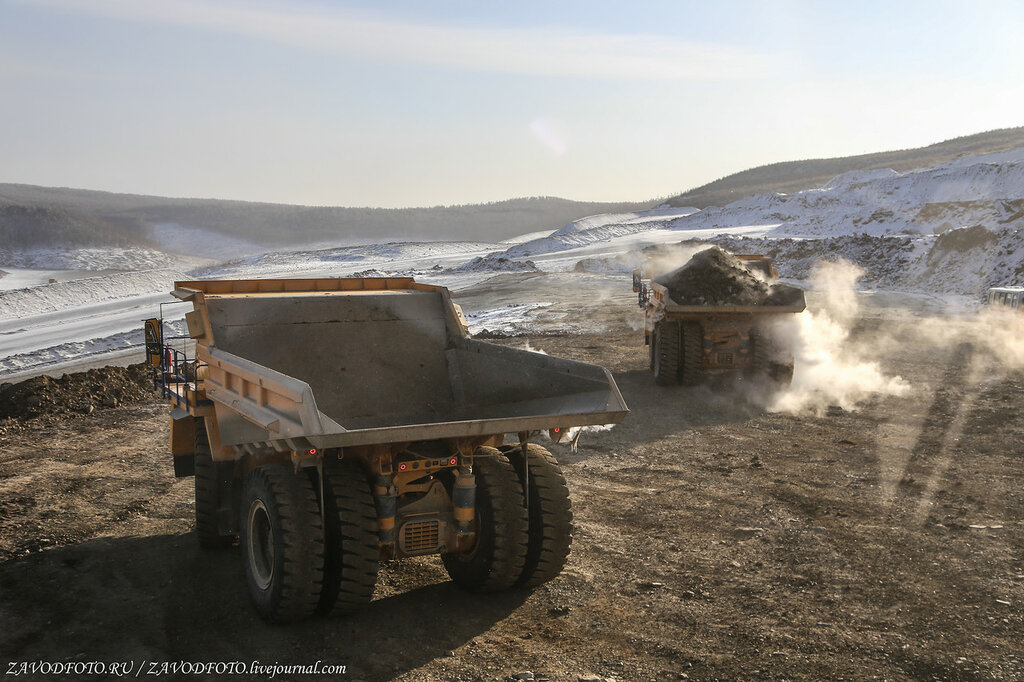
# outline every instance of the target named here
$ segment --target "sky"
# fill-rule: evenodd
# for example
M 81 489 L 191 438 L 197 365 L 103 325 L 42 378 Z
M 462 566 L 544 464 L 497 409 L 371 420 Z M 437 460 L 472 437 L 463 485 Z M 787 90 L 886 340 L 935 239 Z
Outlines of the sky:
M 1015 0 L 829 2 L 825 0 L 725 1 L 520 0 L 514 3 L 455 0 L 260 1 L 208 0 L 0 0 L 0 181 L 164 196 L 218 198 L 314 205 L 397 207 L 480 203 L 527 196 L 555 196 L 588 201 L 644 201 L 671 196 L 740 170 L 773 162 L 907 149 L 983 131 L 1024 125 L 1024 4 Z

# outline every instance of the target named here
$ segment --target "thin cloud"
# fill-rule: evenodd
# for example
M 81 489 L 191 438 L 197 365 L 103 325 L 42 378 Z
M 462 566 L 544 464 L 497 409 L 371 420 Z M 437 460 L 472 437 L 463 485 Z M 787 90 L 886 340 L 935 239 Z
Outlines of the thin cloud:
M 34 4 L 111 18 L 178 25 L 252 36 L 292 46 L 341 55 L 429 64 L 478 71 L 541 76 L 657 80 L 708 81 L 764 76 L 781 68 L 781 55 L 754 51 L 730 45 L 694 43 L 658 35 L 587 33 L 549 29 L 509 29 L 415 24 L 390 18 L 296 4 L 280 5 L 209 2 L 198 0 L 37 0 Z

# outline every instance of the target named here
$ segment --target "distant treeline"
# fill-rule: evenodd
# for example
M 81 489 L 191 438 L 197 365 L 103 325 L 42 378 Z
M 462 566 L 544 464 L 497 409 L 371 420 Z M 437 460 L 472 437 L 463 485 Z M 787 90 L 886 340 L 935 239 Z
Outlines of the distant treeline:
M 581 202 L 549 197 L 521 198 L 486 204 L 397 209 L 321 207 L 200 199 L 175 199 L 9 184 L 0 186 L 0 235 L 8 248 L 147 244 L 151 226 L 166 223 L 201 229 L 265 246 L 294 245 L 362 240 L 434 239 L 498 241 L 531 232 L 557 229 L 580 217 L 601 213 L 633 211 L 649 207 L 652 202 L 626 203 Z
M 394 209 L 296 206 L 231 202 L 198 202 L 186 206 L 160 205 L 133 210 L 129 214 L 151 224 L 169 222 L 215 230 L 219 233 L 268 245 L 327 242 L 354 239 L 447 239 L 497 241 L 540 230 L 554 230 L 584 215 L 613 212 L 633 211 L 648 207 L 651 203 L 586 203 L 554 198 L 522 198 L 487 204 Z
M 139 223 L 129 218 L 103 219 L 64 209 L 44 206 L 0 205 L 0 249 L 19 250 L 51 246 L 70 248 L 105 246 L 129 247 L 134 246 L 151 246 Z

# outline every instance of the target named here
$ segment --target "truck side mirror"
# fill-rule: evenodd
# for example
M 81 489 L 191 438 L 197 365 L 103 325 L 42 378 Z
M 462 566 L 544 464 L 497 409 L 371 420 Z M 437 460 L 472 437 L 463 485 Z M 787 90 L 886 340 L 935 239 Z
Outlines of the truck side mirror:
M 151 318 L 144 321 L 145 343 L 147 362 L 151 367 L 157 368 L 161 367 L 161 359 L 163 347 L 163 333 L 161 320 L 157 318 Z

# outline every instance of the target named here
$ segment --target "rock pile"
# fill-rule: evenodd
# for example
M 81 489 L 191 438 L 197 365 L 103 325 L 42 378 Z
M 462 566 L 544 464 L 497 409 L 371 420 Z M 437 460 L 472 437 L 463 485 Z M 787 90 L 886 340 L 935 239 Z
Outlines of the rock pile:
M 770 285 L 753 274 L 742 261 L 718 247 L 711 247 L 696 254 L 682 267 L 654 278 L 654 281 L 666 287 L 673 302 L 681 305 L 732 306 L 797 305 L 803 303 L 803 291 L 796 287 L 779 283 Z
M 20 421 L 45 416 L 67 415 L 76 413 L 87 414 L 104 407 L 114 407 L 124 404 L 139 404 L 154 401 L 154 392 L 145 365 L 138 364 L 127 367 L 108 367 L 89 370 L 85 372 L 64 375 L 57 380 L 48 376 L 35 377 L 15 384 L 7 383 L 0 384 L 0 419 L 14 418 Z

